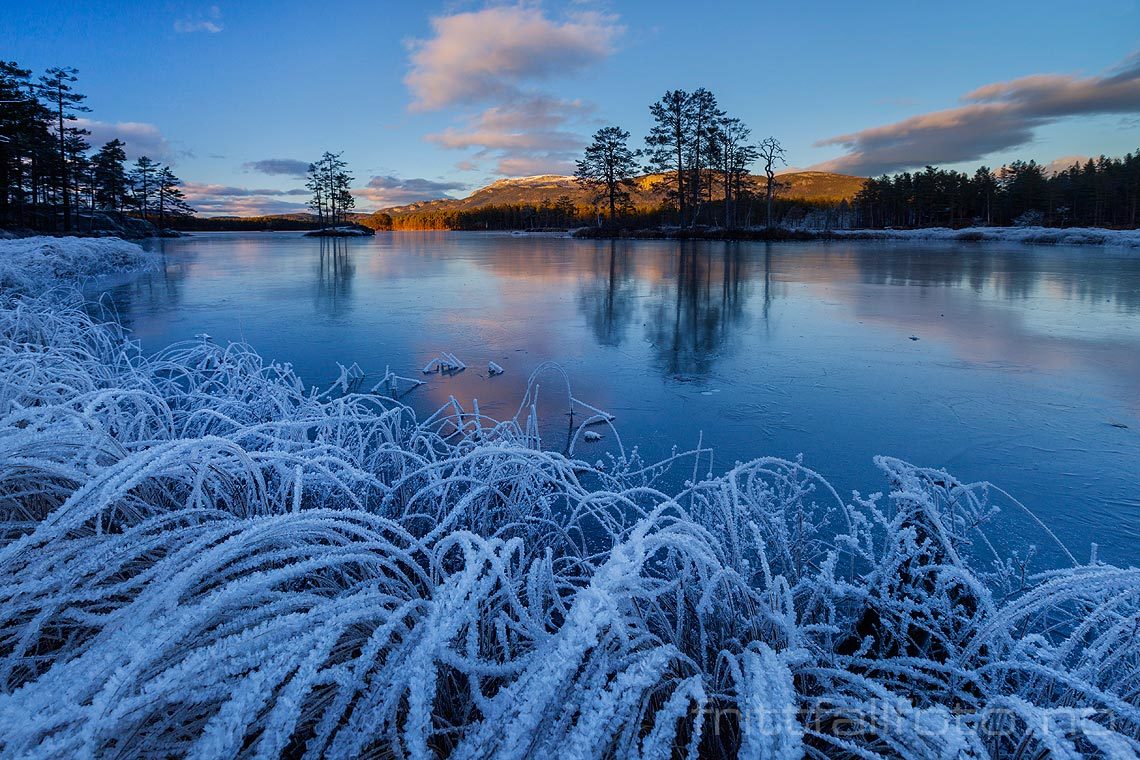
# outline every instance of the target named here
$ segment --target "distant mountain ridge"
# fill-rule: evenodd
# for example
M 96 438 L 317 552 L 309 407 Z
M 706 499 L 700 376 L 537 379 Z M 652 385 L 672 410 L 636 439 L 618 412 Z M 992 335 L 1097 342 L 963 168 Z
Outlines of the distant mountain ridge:
M 528 177 L 511 178 L 499 180 L 477 190 L 465 198 L 441 198 L 379 209 L 378 213 L 385 213 L 394 217 L 428 211 L 459 210 L 471 210 L 492 206 L 553 203 L 565 195 L 578 206 L 587 206 L 592 203 L 593 193 L 579 184 L 572 176 L 558 175 L 537 175 Z M 859 191 L 866 180 L 862 177 L 818 171 L 799 171 L 777 175 L 781 186 L 779 197 L 785 200 L 798 200 L 814 202 L 838 202 L 852 199 Z M 665 175 L 651 174 L 637 177 L 632 195 L 633 204 L 638 207 L 656 206 L 664 199 L 660 186 Z M 753 176 L 749 178 L 754 191 L 763 191 L 766 179 L 762 176 Z M 714 194 L 717 189 L 714 179 Z
M 549 174 L 496 180 L 463 198 L 441 198 L 382 208 L 376 211 L 349 212 L 348 219 L 381 229 L 392 221 L 402 218 L 413 221 L 420 216 L 434 213 L 470 212 L 493 207 L 509 207 L 553 205 L 566 196 L 580 212 L 593 206 L 594 192 L 582 186 L 571 176 Z M 801 201 L 815 203 L 837 203 L 844 200 L 850 201 L 863 187 L 866 178 L 820 171 L 795 171 L 776 176 L 781 186 L 776 196 L 782 201 Z M 183 230 L 308 230 L 317 227 L 317 217 L 308 211 L 243 217 L 228 215 L 205 217 L 189 217 L 180 220 L 174 225 Z M 650 174 L 635 178 L 635 188 L 631 193 L 634 207 L 644 210 L 657 209 L 665 199 L 662 183 L 666 175 Z M 761 175 L 747 178 L 756 197 L 762 199 L 766 179 Z M 718 180 L 714 179 L 714 199 L 720 190 Z

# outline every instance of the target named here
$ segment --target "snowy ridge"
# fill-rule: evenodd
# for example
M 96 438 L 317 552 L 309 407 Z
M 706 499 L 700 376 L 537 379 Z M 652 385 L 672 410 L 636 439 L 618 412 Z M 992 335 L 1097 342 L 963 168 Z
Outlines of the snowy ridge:
M 86 238 L 38 236 L 0 241 L 0 292 L 27 294 L 35 294 L 59 285 L 77 285 L 88 279 L 121 272 L 146 270 L 157 267 L 157 256 L 132 243 L 116 238 Z
M 490 183 L 486 188 L 492 188 L 506 186 L 519 186 L 524 187 L 554 185 L 574 186 L 576 181 L 574 176 L 570 175 L 544 174 L 500 179 Z
M 1014 755 L 1133 757 L 1140 744 L 1140 570 L 1094 564 L 1033 570 L 993 552 L 984 536 L 991 488 L 961 484 L 947 474 L 880 457 L 890 496 L 844 501 L 820 476 L 796 462 L 759 458 L 717 477 L 700 475 L 701 451 L 649 467 L 619 450 L 604 469 L 537 447 L 530 418 L 495 422 L 452 404 L 424 422 L 399 403 L 371 394 L 308 393 L 288 367 L 266 363 L 248 347 L 192 340 L 148 358 L 114 325 L 95 325 L 80 309 L 37 299 L 0 307 L 0 729 L 5 755 L 30 757 L 188 755 L 200 757 L 328 756 L 638 758 L 700 757 L 982 757 Z M 691 468 L 693 484 L 671 496 L 656 486 L 663 468 Z
M 1115 230 L 1100 228 L 994 227 L 974 227 L 961 229 L 941 228 L 927 228 L 903 230 L 836 229 L 828 233 L 835 237 L 863 239 L 938 240 L 973 242 L 1003 242 L 1048 245 L 1076 245 L 1115 246 L 1129 248 L 1140 248 L 1140 230 Z

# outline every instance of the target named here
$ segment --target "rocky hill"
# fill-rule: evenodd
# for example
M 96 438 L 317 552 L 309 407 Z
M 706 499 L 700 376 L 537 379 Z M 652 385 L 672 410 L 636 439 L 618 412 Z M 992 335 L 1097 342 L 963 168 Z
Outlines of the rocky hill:
M 472 210 L 492 206 L 553 204 L 563 197 L 567 197 L 577 206 L 589 206 L 592 201 L 592 194 L 577 183 L 573 177 L 561 175 L 540 175 L 536 176 L 498 180 L 461 199 L 445 198 L 414 203 L 380 210 L 394 217 L 428 211 L 459 210 Z M 824 202 L 837 202 L 851 199 L 863 187 L 864 178 L 847 175 L 815 171 L 788 172 L 777 177 L 780 184 L 779 197 L 785 200 L 798 200 Z M 657 206 L 664 196 L 659 187 L 665 175 L 654 174 L 637 177 L 632 199 L 636 207 Z M 765 183 L 763 177 L 752 177 L 751 181 L 757 191 L 761 191 Z

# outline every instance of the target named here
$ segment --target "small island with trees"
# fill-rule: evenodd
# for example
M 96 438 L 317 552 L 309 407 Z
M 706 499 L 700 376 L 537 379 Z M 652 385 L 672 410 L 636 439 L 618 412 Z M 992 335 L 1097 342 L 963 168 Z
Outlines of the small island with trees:
M 305 233 L 310 236 L 333 237 L 354 237 L 375 235 L 375 231 L 370 227 L 350 221 L 348 215 L 355 204 L 355 198 L 350 191 L 353 179 L 341 154 L 325 151 L 319 160 L 309 165 L 305 186 L 312 194 L 309 205 L 317 219 L 318 229 Z

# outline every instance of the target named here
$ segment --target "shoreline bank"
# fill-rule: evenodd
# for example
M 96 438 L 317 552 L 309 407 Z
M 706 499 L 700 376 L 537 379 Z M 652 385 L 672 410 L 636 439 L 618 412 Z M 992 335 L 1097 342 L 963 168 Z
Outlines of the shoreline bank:
M 657 239 L 789 242 L 871 240 L 982 242 L 1020 243 L 1038 245 L 1095 245 L 1140 248 L 1140 229 L 1017 227 L 974 227 L 957 229 L 936 227 L 929 228 L 885 230 L 869 229 L 822 230 L 798 230 L 782 228 L 762 229 L 675 229 L 610 230 L 597 228 L 581 228 L 570 233 L 575 239 L 624 240 L 652 240 Z

